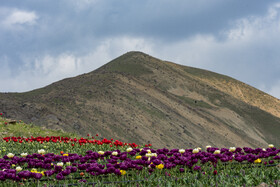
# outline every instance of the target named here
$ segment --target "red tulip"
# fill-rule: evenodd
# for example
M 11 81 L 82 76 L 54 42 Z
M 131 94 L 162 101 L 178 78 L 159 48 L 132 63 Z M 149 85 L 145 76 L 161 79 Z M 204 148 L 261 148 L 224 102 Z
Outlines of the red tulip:
M 217 170 L 214 170 L 213 173 L 215 175 L 217 175 Z

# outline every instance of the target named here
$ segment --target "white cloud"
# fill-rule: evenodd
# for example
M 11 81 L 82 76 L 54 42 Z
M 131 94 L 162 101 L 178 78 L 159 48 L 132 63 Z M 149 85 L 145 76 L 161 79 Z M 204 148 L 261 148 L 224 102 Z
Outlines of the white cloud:
M 19 28 L 20 28 L 25 25 L 32 25 L 36 24 L 36 19 L 37 21 L 38 17 L 36 13 L 32 11 L 27 11 L 15 9 L 11 9 L 3 8 L 1 10 L 6 14 L 1 14 L 2 21 L 1 22 L 2 26 L 3 26 L 8 29 Z
M 5 74 L 0 74 L 0 79 L 3 83 L 0 88 L 0 92 L 7 91 L 11 92 L 15 91 L 19 92 L 28 91 L 37 88 L 43 87 L 47 85 L 62 79 L 65 78 L 76 76 L 80 74 L 89 72 L 94 70 L 113 59 L 129 51 L 133 50 L 137 50 L 149 53 L 152 51 L 152 44 L 141 38 L 121 37 L 119 38 L 111 38 L 107 39 L 98 46 L 92 50 L 87 54 L 83 56 L 76 56 L 72 54 L 64 53 L 60 54 L 56 56 L 47 55 L 34 59 L 26 57 L 24 58 L 25 64 L 16 72 L 12 72 L 10 67 L 6 64 L 4 68 L 6 73 Z

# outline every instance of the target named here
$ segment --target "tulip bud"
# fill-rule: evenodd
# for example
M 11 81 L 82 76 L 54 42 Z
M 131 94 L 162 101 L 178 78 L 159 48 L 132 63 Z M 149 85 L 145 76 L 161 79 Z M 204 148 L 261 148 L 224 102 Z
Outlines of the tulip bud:
M 9 153 L 7 154 L 8 158 L 13 158 L 14 156 L 14 154 L 13 153 Z
M 117 156 L 118 154 L 118 152 L 117 151 L 113 151 L 112 154 L 112 155 Z
M 25 157 L 29 154 L 25 153 L 21 153 L 22 158 L 23 157 Z
M 99 151 L 98 154 L 103 155 L 104 153 L 104 151 Z
M 215 149 L 214 154 L 220 154 L 220 150 L 216 150 Z
M 16 166 L 16 171 L 18 172 L 22 171 L 22 169 L 19 165 L 17 168 Z
M 63 162 L 59 162 L 58 161 L 57 166 L 63 166 Z
M 38 151 L 39 154 L 44 154 L 45 152 L 45 150 L 43 149 L 41 149 L 39 150 Z
M 184 149 L 180 149 L 179 152 L 180 153 L 182 154 L 186 152 L 185 151 Z
M 192 153 L 194 153 L 194 154 L 199 152 L 199 149 L 195 148 L 196 149 L 193 149 Z

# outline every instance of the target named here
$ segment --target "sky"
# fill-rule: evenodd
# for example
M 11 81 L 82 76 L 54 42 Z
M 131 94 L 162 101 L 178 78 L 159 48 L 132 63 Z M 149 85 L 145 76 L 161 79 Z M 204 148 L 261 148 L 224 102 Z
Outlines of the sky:
M 129 51 L 141 51 L 157 58 L 174 62 L 180 64 L 209 70 L 230 76 L 257 88 L 280 99 L 280 3 L 276 0 L 163 0 L 143 0 L 139 1 L 123 0 L 59 0 L 55 1 L 43 0 L 0 0 L 0 92 L 24 92 L 43 87 L 59 80 L 92 71 L 119 56 Z

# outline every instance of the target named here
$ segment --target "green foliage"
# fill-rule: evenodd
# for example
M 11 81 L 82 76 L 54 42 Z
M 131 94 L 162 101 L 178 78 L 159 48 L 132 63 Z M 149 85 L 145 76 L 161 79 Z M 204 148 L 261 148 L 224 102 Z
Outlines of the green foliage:
M 189 105 L 197 107 L 207 108 L 209 109 L 213 108 L 212 106 L 205 102 L 201 100 L 195 100 L 191 98 L 183 96 L 176 96 L 179 98 Z
M 125 57 L 125 55 L 118 58 L 106 65 L 107 70 L 114 72 L 124 73 L 129 74 L 134 76 L 138 76 L 152 73 L 152 71 L 144 65 L 145 63 L 141 57 L 139 59 L 137 56 L 133 56 L 133 54 L 130 54 L 126 55 Z M 141 56 L 141 52 L 137 55 Z
M 128 96 L 126 96 L 127 99 L 130 104 L 135 106 L 137 107 L 142 111 L 144 111 L 153 117 L 154 117 L 161 118 L 159 119 L 165 118 L 165 114 L 162 111 L 155 107 L 151 105 L 146 104 L 142 102 L 139 102 L 139 101 Z
M 141 64 L 137 64 L 123 63 L 114 63 L 109 66 L 109 70 L 114 72 L 118 72 L 125 73 L 136 76 L 141 76 L 139 75 L 148 74 L 152 72 L 147 68 Z
M 220 74 L 214 72 L 201 69 L 192 67 L 187 67 L 183 69 L 185 70 L 184 71 L 192 75 L 203 78 L 211 79 L 215 79 L 229 81 L 233 81 L 238 82 L 238 81 L 228 76 L 227 76 Z
M 3 118 L 0 117 L 0 138 L 2 138 L 8 136 L 14 136 L 18 137 L 19 136 L 23 137 L 36 136 L 47 136 L 51 134 L 51 135 L 56 136 L 74 136 L 78 137 L 76 134 L 67 132 L 63 132 L 60 130 L 43 129 L 40 127 L 36 125 L 31 124 L 27 124 L 23 122 L 19 121 L 14 124 L 9 124 L 9 122 L 10 120 Z

